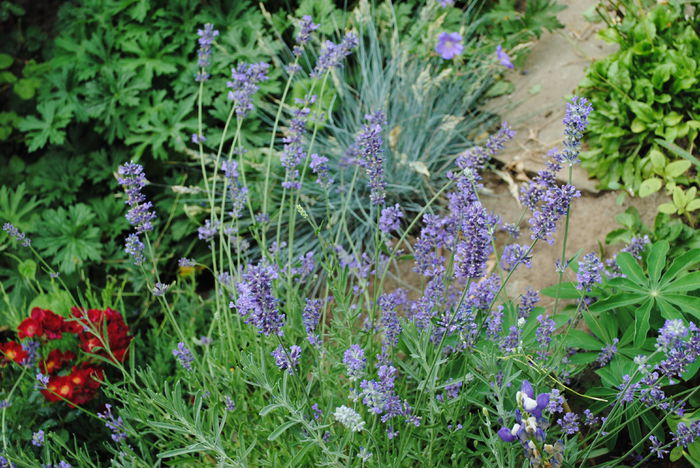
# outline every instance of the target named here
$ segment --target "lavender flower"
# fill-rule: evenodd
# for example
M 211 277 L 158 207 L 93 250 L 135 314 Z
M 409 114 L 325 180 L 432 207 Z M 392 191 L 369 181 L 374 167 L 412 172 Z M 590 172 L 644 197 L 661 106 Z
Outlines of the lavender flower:
M 97 416 L 105 421 L 105 426 L 112 432 L 111 437 L 114 442 L 118 443 L 126 439 L 127 435 L 123 421 L 121 416 L 115 417 L 111 410 L 112 406 L 109 404 L 105 404 L 105 411 L 101 413 L 97 412 Z
M 41 447 L 43 446 L 45 442 L 44 437 L 44 430 L 40 430 L 32 434 L 32 445 L 36 446 L 37 447 Z
M 673 437 L 673 441 L 678 447 L 682 447 L 686 448 L 695 441 L 696 438 L 700 437 L 700 432 L 697 426 L 689 428 L 684 422 L 679 422 L 676 428 L 676 431 L 672 433 Z
M 436 46 L 435 50 L 444 60 L 450 60 L 463 52 L 464 47 L 462 43 L 462 37 L 458 32 L 451 33 L 443 32 L 438 35 L 438 43 Z
M 402 402 L 400 398 L 396 395 L 394 387 L 394 381 L 396 377 L 396 368 L 390 365 L 380 365 L 378 369 L 378 380 L 364 380 L 360 383 L 362 402 L 375 414 L 382 415 L 381 421 L 384 423 L 393 418 L 399 416 L 404 416 L 409 417 L 412 410 L 406 401 Z
M 514 239 L 518 239 L 518 238 L 520 234 L 520 229 L 518 225 L 514 223 L 510 223 L 506 224 L 502 224 L 502 230 L 512 237 Z
M 8 398 L 4 400 L 0 400 L 0 409 L 2 409 L 10 407 L 12 405 Z
M 534 240 L 544 240 L 551 244 L 554 242 L 553 235 L 556 230 L 556 224 L 560 218 L 567 213 L 570 205 L 574 198 L 580 197 L 580 193 L 574 186 L 566 184 L 560 187 L 556 186 L 549 187 L 544 193 L 542 197 L 543 202 L 541 206 L 533 211 L 532 216 L 528 221 L 531 227 L 532 232 L 531 237 Z
M 550 392 L 550 400 L 548 404 L 547 409 L 550 413 L 559 413 L 563 412 L 564 398 L 558 389 L 552 389 Z
M 325 72 L 329 71 L 334 68 L 338 68 L 342 67 L 342 62 L 344 58 L 350 55 L 352 50 L 359 44 L 359 39 L 355 33 L 349 31 L 345 36 L 341 43 L 337 45 L 330 41 L 325 41 L 315 67 L 310 76 L 313 78 L 318 78 Z
M 196 262 L 197 261 L 183 257 L 178 260 L 178 266 L 182 268 L 191 268 L 196 266 Z
M 503 50 L 502 45 L 499 44 L 496 48 L 496 55 L 498 60 L 501 65 L 507 68 L 511 69 L 515 68 L 508 54 Z
M 311 407 L 313 414 L 314 419 L 317 420 L 317 421 L 323 417 L 323 410 L 320 409 L 317 403 L 314 403 Z
M 295 39 L 297 44 L 293 49 L 293 54 L 298 57 L 302 54 L 303 48 L 310 41 L 312 32 L 318 29 L 320 25 L 313 23 L 311 16 L 305 14 L 299 22 L 299 32 Z
M 8 460 L 8 459 L 1 455 L 0 456 L 0 468 L 16 468 L 16 465 Z
M 537 318 L 539 325 L 536 331 L 536 339 L 541 349 L 539 352 L 541 357 L 545 355 L 543 350 L 548 347 L 552 340 L 552 335 L 556 329 L 556 323 L 551 319 L 546 316 L 541 314 Z
M 486 271 L 486 264 L 489 255 L 493 252 L 492 241 L 493 230 L 498 221 L 497 217 L 488 213 L 480 203 L 476 202 L 468 207 L 461 218 L 461 230 L 464 238 L 457 243 L 454 256 L 455 264 L 455 276 L 457 280 L 464 281 L 482 277 Z
M 443 7 L 447 7 L 453 5 L 454 5 L 454 0 L 437 0 L 439 4 Z
M 229 190 L 228 195 L 232 203 L 232 208 L 230 214 L 233 219 L 239 218 L 247 199 L 248 193 L 248 188 L 243 186 L 239 180 L 238 163 L 235 161 L 227 161 L 222 164 L 221 168 L 224 173 L 226 184 L 226 188 Z
M 620 252 L 629 252 L 635 259 L 640 260 L 646 245 L 650 244 L 650 239 L 648 235 L 642 236 L 634 236 L 629 242 Z
M 334 414 L 334 418 L 344 426 L 354 432 L 360 432 L 363 430 L 365 423 L 360 415 L 351 408 L 344 405 L 336 408 Z
M 575 288 L 582 291 L 590 292 L 593 285 L 598 284 L 602 281 L 602 273 L 604 269 L 604 266 L 598 257 L 594 253 L 586 254 L 579 263 L 579 270 L 577 274 L 577 279 L 578 283 Z
M 48 386 L 49 382 L 49 376 L 41 373 L 36 374 L 36 379 L 39 383 L 38 389 L 44 389 Z
M 358 344 L 353 344 L 344 352 L 343 362 L 347 369 L 348 378 L 352 381 L 357 381 L 363 376 L 367 362 L 363 349 Z
M 573 435 L 579 431 L 579 416 L 572 412 L 567 412 L 563 417 L 558 419 L 557 422 L 565 433 L 569 435 Z
M 398 203 L 391 207 L 386 207 L 382 209 L 379 222 L 379 227 L 382 232 L 389 234 L 394 231 L 398 231 L 400 227 L 400 220 L 404 215 L 399 204 Z
M 574 96 L 571 102 L 567 104 L 566 110 L 566 114 L 564 119 L 565 131 L 564 149 L 555 156 L 558 162 L 562 164 L 574 164 L 580 161 L 578 158 L 583 135 L 588 123 L 588 117 L 593 108 L 586 98 Z
M 276 364 L 280 370 L 285 370 L 290 374 L 294 374 L 294 369 L 298 366 L 301 355 L 301 348 L 295 344 L 291 346 L 288 352 L 284 349 L 284 347 L 280 344 L 275 350 L 271 352 Z
M 296 103 L 300 106 L 293 110 L 294 116 L 291 121 L 288 133 L 283 139 L 284 145 L 280 158 L 282 166 L 286 169 L 285 181 L 281 185 L 287 189 L 300 189 L 302 184 L 298 181 L 300 172 L 297 168 L 301 163 L 306 155 L 303 145 L 303 138 L 306 131 L 306 124 L 308 116 L 311 111 L 310 107 L 316 100 L 316 96 L 312 95 L 304 99 L 295 99 Z
M 198 66 L 203 69 L 195 75 L 195 81 L 200 82 L 207 80 L 210 76 L 204 69 L 210 65 L 211 47 L 214 40 L 219 34 L 219 30 L 214 30 L 212 24 L 206 23 L 203 28 L 198 30 L 197 33 L 199 37 L 198 41 L 199 45 L 198 56 Z
M 269 68 L 269 64 L 262 62 L 254 64 L 239 63 L 237 67 L 232 69 L 232 81 L 227 82 L 227 87 L 231 89 L 228 93 L 228 99 L 234 102 L 234 108 L 236 113 L 239 118 L 245 118 L 254 108 L 252 101 L 252 97 L 259 89 L 259 83 L 268 80 L 267 72 Z
M 38 351 L 41 346 L 41 342 L 30 339 L 22 342 L 21 346 L 23 350 L 27 352 L 27 355 L 21 364 L 26 367 L 32 367 L 36 364 Z
M 263 264 L 258 265 L 248 265 L 243 276 L 243 281 L 237 284 L 238 294 L 237 301 L 229 306 L 237 308 L 241 316 L 245 318 L 245 323 L 250 323 L 257 327 L 260 333 L 267 335 L 274 334 L 283 335 L 282 329 L 285 319 L 285 314 L 278 309 L 279 300 L 272 295 L 272 281 L 279 276 L 273 267 Z
M 142 265 L 145 260 L 144 252 L 145 246 L 141 241 L 137 233 L 132 233 L 127 236 L 125 243 L 125 250 L 132 258 L 135 265 Z
M 658 459 L 662 459 L 670 452 L 667 450 L 663 450 L 663 445 L 654 435 L 650 435 L 649 440 L 651 444 L 650 450 L 651 454 L 656 455 Z
M 634 399 L 635 392 L 639 390 L 641 386 L 639 383 L 632 383 L 629 375 L 625 374 L 622 378 L 622 383 L 617 387 L 620 391 L 617 396 L 618 400 L 627 403 L 631 403 Z
M 500 264 L 504 271 L 513 271 L 520 263 L 524 264 L 527 268 L 531 268 L 532 255 L 528 254 L 529 250 L 527 246 L 516 244 L 509 244 L 504 249 L 501 257 Z
M 206 142 L 207 138 L 203 135 L 195 133 L 191 135 L 191 142 L 194 144 L 200 144 Z
M 385 187 L 383 163 L 383 128 L 386 123 L 385 115 L 381 110 L 365 116 L 366 123 L 357 137 L 355 143 L 357 145 L 360 157 L 359 162 L 360 166 L 364 168 L 368 176 L 371 192 L 370 199 L 373 204 L 378 205 L 384 202 L 385 194 Z
M 659 331 L 656 345 L 657 349 L 668 352 L 683 340 L 689 333 L 689 329 L 684 324 L 682 319 L 674 319 L 672 320 L 667 320 L 664 325 Z
M 366 447 L 362 446 L 361 446 L 357 454 L 357 457 L 360 458 L 363 464 L 367 462 L 372 456 L 373 455 Z
M 178 342 L 177 349 L 173 349 L 172 352 L 173 356 L 176 357 L 182 367 L 188 371 L 192 371 L 192 362 L 194 361 L 194 357 L 189 349 L 185 345 L 183 342 Z
M 169 285 L 163 283 L 157 282 L 152 289 L 152 294 L 157 297 L 160 297 L 164 295 L 169 287 Z
M 324 156 L 320 156 L 313 152 L 310 156 L 310 161 L 309 166 L 313 173 L 317 175 L 316 183 L 327 190 L 332 184 L 334 180 L 330 176 L 329 169 L 327 164 L 329 160 Z
M 3 225 L 3 230 L 6 232 L 24 247 L 29 247 L 31 244 L 31 239 L 27 238 L 25 233 L 18 230 L 13 224 L 8 222 Z
M 118 183 L 123 186 L 127 197 L 126 203 L 131 207 L 127 213 L 126 217 L 130 224 L 135 227 L 138 234 L 145 232 L 152 231 L 153 227 L 152 223 L 156 218 L 155 212 L 151 211 L 152 206 L 152 202 L 146 202 L 146 198 L 141 191 L 146 185 L 146 181 L 142 165 L 130 162 L 119 166 L 118 171 Z
M 614 338 L 611 344 L 606 346 L 602 348 L 596 360 L 597 363 L 602 367 L 608 364 L 617 352 L 618 350 L 616 345 L 620 342 L 618 338 Z
M 509 333 L 504 339 L 501 345 L 502 350 L 507 353 L 514 353 L 520 346 L 520 328 L 516 326 L 511 326 L 509 329 Z
M 221 224 L 218 220 L 213 222 L 209 219 L 206 219 L 204 226 L 200 226 L 198 229 L 198 239 L 205 241 L 211 241 L 218 232 L 219 227 L 220 228 Z
M 527 319 L 539 301 L 539 294 L 534 289 L 528 288 L 525 294 L 521 296 L 521 301 L 518 310 L 518 318 Z
M 486 319 L 485 321 L 487 329 L 486 330 L 486 336 L 490 338 L 492 341 L 496 341 L 502 330 L 503 317 L 504 315 L 503 310 L 503 306 L 499 306 L 492 310 L 492 311 Z
M 235 402 L 233 400 L 230 396 L 226 395 L 224 399 L 225 407 L 226 411 L 231 412 L 235 410 L 236 408 Z
M 403 289 L 398 289 L 392 293 L 381 295 L 378 300 L 378 304 L 382 313 L 381 321 L 383 330 L 382 350 L 385 354 L 389 348 L 396 346 L 401 332 L 401 328 L 397 313 L 397 307 L 406 302 L 406 293 Z
M 585 409 L 584 411 L 584 415 L 585 419 L 584 424 L 589 427 L 597 424 L 600 422 L 600 418 L 594 416 L 590 409 Z
M 307 335 L 307 339 L 311 345 L 319 345 L 320 341 L 319 337 L 314 331 L 319 322 L 321 315 L 321 301 L 317 299 L 308 299 L 307 297 L 305 307 L 302 315 L 302 319 Z

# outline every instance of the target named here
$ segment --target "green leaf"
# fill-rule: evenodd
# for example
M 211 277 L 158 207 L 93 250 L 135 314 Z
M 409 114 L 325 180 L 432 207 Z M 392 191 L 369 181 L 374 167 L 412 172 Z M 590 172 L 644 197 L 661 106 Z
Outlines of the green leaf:
M 697 198 L 693 200 L 686 206 L 686 212 L 691 212 L 700 209 L 700 199 Z
M 669 244 L 667 240 L 662 240 L 653 244 L 647 259 L 647 266 L 649 273 L 651 284 L 657 285 L 661 274 L 661 272 L 666 263 L 666 258 L 669 248 Z
M 605 286 L 620 289 L 624 291 L 636 293 L 646 294 L 648 289 L 639 287 L 640 286 L 626 278 L 622 277 L 618 277 L 608 280 L 605 284 Z
M 27 259 L 23 261 L 18 265 L 18 270 L 20 274 L 24 277 L 29 280 L 34 280 L 36 275 L 37 265 L 32 259 Z
M 637 101 L 630 101 L 629 105 L 633 113 L 640 119 L 645 123 L 649 124 L 652 123 L 656 123 L 657 119 L 656 114 L 650 105 L 643 102 Z
M 663 181 L 658 178 L 654 177 L 643 181 L 639 188 L 639 196 L 643 198 L 648 196 L 658 191 L 662 187 Z
M 642 302 L 647 297 L 647 295 L 631 293 L 619 293 L 621 294 L 616 294 L 608 298 L 596 302 L 590 307 L 590 311 L 594 313 L 598 313 L 617 308 Z
M 268 440 L 270 441 L 274 441 L 275 440 L 287 430 L 298 423 L 298 421 L 287 421 L 278 427 L 268 436 Z
M 55 144 L 63 144 L 66 134 L 63 129 L 67 126 L 70 121 L 71 115 L 71 110 L 64 107 L 59 108 L 58 103 L 54 101 L 46 101 L 39 104 L 37 108 L 42 118 L 41 120 L 33 116 L 27 116 L 19 122 L 18 127 L 21 131 L 26 133 L 29 139 L 28 144 L 28 151 L 32 152 L 44 146 L 49 142 Z
M 664 172 L 668 177 L 675 178 L 679 177 L 689 169 L 692 165 L 690 161 L 684 160 L 682 161 L 675 161 L 671 163 L 666 166 Z
M 578 290 L 573 282 L 563 282 L 558 285 L 554 285 L 549 287 L 543 288 L 541 291 L 542 294 L 549 297 L 564 299 L 577 299 L 582 296 L 582 292 Z
M 690 153 L 672 142 L 665 141 L 664 139 L 656 138 L 655 142 L 664 147 L 678 156 L 683 158 L 693 163 L 696 167 L 700 167 L 700 160 L 695 157 Z
M 13 87 L 14 92 L 23 100 L 27 100 L 31 99 L 35 96 L 37 88 L 41 85 L 41 81 L 36 78 L 22 78 L 15 83 Z
M 664 293 L 681 292 L 694 291 L 700 288 L 700 271 L 696 271 L 682 277 L 670 283 L 661 289 Z
M 673 304 L 679 307 L 683 313 L 689 313 L 693 315 L 696 319 L 700 319 L 700 297 L 676 294 L 671 295 L 666 293 L 663 298 Z
M 40 295 L 34 298 L 28 307 L 28 312 L 35 307 L 39 307 L 45 309 L 49 309 L 65 317 L 70 316 L 70 308 L 75 305 L 71 296 L 68 292 L 61 290 L 57 290 L 52 292 Z
M 675 446 L 671 451 L 669 456 L 671 462 L 675 462 L 682 458 L 683 454 L 683 447 L 679 446 Z
M 632 122 L 630 128 L 633 133 L 640 133 L 646 130 L 647 126 L 640 118 L 636 117 Z
M 284 406 L 283 404 L 275 403 L 268 405 L 261 409 L 259 413 L 260 416 L 265 416 L 270 412 L 274 410 L 279 408 L 283 408 Z
M 0 53 L 0 69 L 4 69 L 10 67 L 12 64 L 14 60 L 13 59 L 10 55 L 4 53 Z
M 645 339 L 650 328 L 650 317 L 653 301 L 648 299 L 635 313 L 635 317 L 634 324 L 635 322 L 634 345 L 638 347 L 642 346 Z
M 658 206 L 658 211 L 665 214 L 673 214 L 676 212 L 676 208 L 674 204 L 672 203 L 664 203 Z
M 566 335 L 566 340 L 567 346 L 587 350 L 592 350 L 599 351 L 604 345 L 597 339 L 581 330 L 571 329 Z
M 640 285 L 648 285 L 648 280 L 640 266 L 631 254 L 627 252 L 620 252 L 616 257 L 616 262 L 626 277 Z

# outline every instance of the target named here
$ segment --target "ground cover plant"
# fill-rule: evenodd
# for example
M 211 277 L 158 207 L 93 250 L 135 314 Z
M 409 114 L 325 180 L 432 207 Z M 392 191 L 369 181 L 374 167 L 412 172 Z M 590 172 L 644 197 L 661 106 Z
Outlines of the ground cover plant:
M 539 292 L 525 289 L 510 298 L 508 284 L 516 270 L 530 268 L 534 246 L 567 236 L 569 216 L 580 193 L 570 182 L 593 106 L 585 98 L 573 97 L 566 105 L 564 143 L 519 195 L 524 211 L 518 219 L 504 219 L 482 206 L 482 172 L 513 135 L 507 123 L 491 126 L 491 134 L 453 155 L 452 162 L 429 173 L 442 183 L 413 213 L 392 197 L 387 153 L 415 136 L 393 131 L 389 118 L 394 103 L 385 99 L 360 101 L 344 126 L 351 135 L 341 153 L 319 143 L 337 131 L 329 121 L 334 103 L 325 94 L 342 91 L 343 70 L 369 49 L 366 22 L 355 22 L 335 42 L 320 34 L 321 19 L 304 16 L 295 21 L 294 47 L 286 63 L 237 62 L 227 72 L 228 83 L 219 87 L 212 65 L 221 51 L 217 24 L 202 24 L 197 31 L 197 71 L 192 75 L 197 122 L 187 145 L 201 172 L 203 211 L 196 237 L 207 253 L 178 259 L 175 267 L 157 241 L 169 219 L 152 201 L 160 184 L 138 161 L 123 161 L 114 167 L 129 231 L 121 245 L 129 259 L 129 274 L 97 287 L 87 280 L 70 287 L 59 273 L 59 263 L 46 261 L 31 237 L 10 222 L 4 224 L 7 254 L 32 256 L 17 267 L 33 296 L 28 306 L 5 299 L 2 310 L 12 330 L 4 332 L 1 351 L 0 426 L 2 440 L 0 464 L 8 466 L 385 466 L 642 466 L 655 460 L 697 460 L 700 432 L 696 373 L 700 345 L 699 250 L 690 243 L 673 250 L 665 237 L 645 239 L 633 221 L 615 235 L 629 244 L 606 264 L 595 253 L 561 250 L 558 284 Z M 452 30 L 435 34 L 435 52 L 449 61 L 465 51 Z M 264 85 L 274 72 L 285 78 L 276 113 L 267 114 Z M 282 171 L 274 172 L 271 156 L 258 168 L 245 157 L 260 147 L 279 152 Z M 205 113 L 218 99 L 226 102 L 224 129 L 211 128 Z M 245 140 L 243 131 L 254 119 L 265 131 L 266 141 Z M 512 64 L 504 50 L 493 48 L 488 58 L 497 67 Z M 371 225 L 361 237 L 350 231 L 359 216 Z M 306 92 L 290 102 L 286 95 L 303 79 Z M 314 250 L 299 233 L 301 225 L 316 239 Z M 201 286 L 205 270 L 215 279 L 211 288 Z M 502 248 L 495 241 L 499 231 L 510 237 Z M 348 165 L 353 177 L 344 179 L 340 166 Z M 554 297 L 553 303 L 539 306 L 542 295 Z M 351 208 L 351 198 L 361 196 L 366 200 Z
M 619 45 L 619 49 L 609 56 L 592 64 L 580 86 L 580 93 L 591 99 L 595 109 L 591 117 L 590 150 L 582 154 L 583 166 L 599 180 L 602 187 L 612 189 L 624 188 L 631 193 L 647 196 L 662 189 L 674 198 L 659 207 L 661 212 L 683 216 L 689 223 L 695 224 L 695 212 L 700 206 L 697 196 L 698 176 L 697 142 L 699 128 L 697 95 L 700 26 L 697 6 L 677 1 L 665 2 L 607 1 L 600 4 L 597 11 L 608 26 L 598 34 L 606 41 Z

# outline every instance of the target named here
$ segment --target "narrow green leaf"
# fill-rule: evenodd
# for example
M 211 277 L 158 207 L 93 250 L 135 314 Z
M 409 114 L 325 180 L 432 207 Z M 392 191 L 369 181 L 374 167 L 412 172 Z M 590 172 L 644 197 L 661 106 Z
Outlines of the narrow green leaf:
M 604 346 L 598 339 L 581 330 L 572 329 L 566 334 L 566 340 L 567 346 L 574 348 L 578 348 L 586 350 L 593 350 L 598 351 Z
M 692 163 L 696 166 L 700 166 L 700 160 L 687 151 L 672 142 L 670 142 L 660 138 L 656 138 L 655 142 L 664 147 L 678 156 L 686 159 Z
M 662 278 L 660 283 L 663 285 L 668 283 L 681 272 L 691 267 L 700 262 L 700 248 L 698 249 L 692 249 L 678 257 L 672 262 L 671 266 L 667 269 Z
M 682 277 L 670 283 L 666 286 L 660 290 L 664 293 L 685 292 L 700 289 L 700 271 L 696 271 Z
M 573 282 L 563 282 L 559 285 L 555 285 L 548 287 L 542 289 L 541 292 L 543 295 L 554 298 L 557 298 L 557 296 L 561 299 L 577 299 L 582 296 L 582 292 L 578 290 Z
M 268 440 L 270 441 L 274 441 L 275 440 L 287 430 L 298 423 L 298 421 L 287 421 L 281 425 L 276 429 L 268 436 Z
M 641 288 L 640 286 L 626 278 L 622 277 L 614 278 L 607 281 L 604 285 L 630 292 L 644 294 L 648 293 L 646 288 Z
M 658 284 L 659 279 L 661 275 L 661 272 L 666 263 L 666 258 L 669 248 L 669 244 L 667 240 L 662 240 L 653 245 L 647 259 L 647 266 L 651 282 L 654 285 Z
M 696 319 L 700 319 L 700 297 L 691 296 L 678 294 L 673 294 L 669 295 L 664 295 L 663 298 L 673 304 L 679 307 L 682 312 L 692 314 Z
M 635 314 L 635 324 L 634 345 L 638 347 L 642 345 L 646 337 L 650 327 L 649 321 L 653 302 L 652 300 L 647 300 Z
M 275 403 L 268 405 L 261 409 L 259 413 L 260 416 L 265 416 L 270 412 L 276 409 L 281 408 L 285 405 L 283 405 L 278 403 Z
M 640 285 L 648 285 L 648 279 L 639 265 L 632 255 L 627 252 L 620 252 L 616 258 L 616 262 L 626 277 Z
M 647 296 L 643 294 L 629 293 L 620 293 L 595 303 L 590 307 L 590 311 L 594 313 L 598 313 L 617 308 L 642 302 Z

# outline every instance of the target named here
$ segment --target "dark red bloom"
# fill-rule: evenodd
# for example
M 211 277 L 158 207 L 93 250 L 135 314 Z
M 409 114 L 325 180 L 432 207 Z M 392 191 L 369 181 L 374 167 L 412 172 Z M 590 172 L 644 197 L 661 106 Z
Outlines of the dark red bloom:
M 119 312 L 108 308 L 104 310 L 95 309 L 91 309 L 86 312 L 76 307 L 71 309 L 73 315 L 83 327 L 83 331 L 78 334 L 81 342 L 81 348 L 85 351 L 91 353 L 97 353 L 108 358 L 107 347 L 111 352 L 117 361 L 122 362 L 123 361 L 132 337 L 128 335 L 128 328 Z
M 51 376 L 47 388 L 40 391 L 48 401 L 53 402 L 61 401 L 63 399 L 70 400 L 73 396 L 73 387 L 69 376 Z
M 64 365 L 77 357 L 72 351 L 63 352 L 57 349 L 51 351 L 45 360 L 40 361 L 39 366 L 40 369 L 43 374 L 54 374 L 63 368 Z
M 35 336 L 50 339 L 61 339 L 64 326 L 64 318 L 50 310 L 36 307 L 32 309 L 30 318 L 25 319 L 18 327 L 19 334 L 19 338 L 31 337 Z
M 6 363 L 3 361 L 13 361 L 19 364 L 21 364 L 28 355 L 28 352 L 24 350 L 20 344 L 15 341 L 11 341 L 4 343 L 0 343 L 0 365 L 4 365 Z
M 73 366 L 70 374 L 63 376 L 51 376 L 47 388 L 41 391 L 47 400 L 51 402 L 56 402 L 64 399 L 68 401 L 69 406 L 82 405 L 94 398 L 101 384 L 103 377 L 103 372 L 101 368 L 97 366 L 83 363 L 80 368 Z

